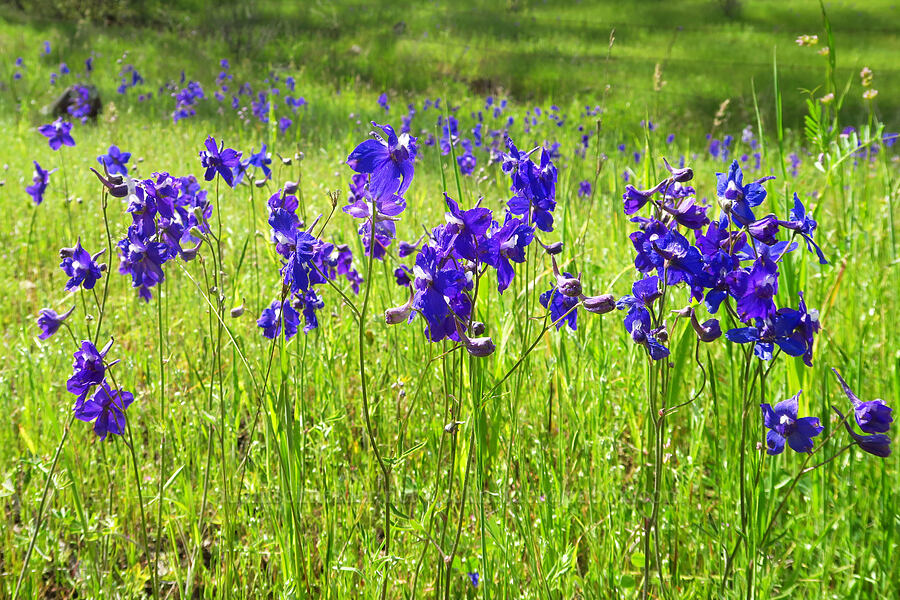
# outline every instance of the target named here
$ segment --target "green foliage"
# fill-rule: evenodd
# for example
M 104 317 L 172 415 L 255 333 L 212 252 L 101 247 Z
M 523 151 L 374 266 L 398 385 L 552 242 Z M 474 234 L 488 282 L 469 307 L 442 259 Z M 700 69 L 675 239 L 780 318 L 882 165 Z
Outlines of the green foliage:
M 554 7 L 514 2 L 435 12 L 412 3 L 342 12 L 336 4 L 225 6 L 238 21 L 194 14 L 182 29 L 177 5 L 160 31 L 11 21 L 0 24 L 3 56 L 26 55 L 32 77 L 19 112 L 3 91 L 0 206 L 0 298 L 0 405 L 6 418 L 0 432 L 2 595 L 11 595 L 34 525 L 40 495 L 70 411 L 71 340 L 66 332 L 40 343 L 32 317 L 44 305 L 63 310 L 83 299 L 63 293 L 57 250 L 78 238 L 93 251 L 105 246 L 99 186 L 88 170 L 112 142 L 133 153 L 137 177 L 159 170 L 200 174 L 197 152 L 208 133 L 245 152 L 266 142 L 273 153 L 306 158 L 275 166 L 274 183 L 223 192 L 213 201 L 222 224 L 225 308 L 244 306 L 244 315 L 217 320 L 210 287 L 217 268 L 210 254 L 182 268 L 168 264 L 166 286 L 150 305 L 139 301 L 109 255 L 110 301 L 102 330 L 116 337 L 117 376 L 138 398 L 129 410 L 152 548 L 158 547 L 160 596 L 185 598 L 270 597 L 375 598 L 384 568 L 391 574 L 389 598 L 435 597 L 448 585 L 453 598 L 616 598 L 636 595 L 644 567 L 656 559 L 640 545 L 649 492 L 643 485 L 654 449 L 647 441 L 646 364 L 621 326 L 621 314 L 581 315 L 578 332 L 552 331 L 537 343 L 525 366 L 484 397 L 537 337 L 540 309 L 533 296 L 549 286 L 551 264 L 542 256 L 484 309 L 498 352 L 480 364 L 422 340 L 421 325 L 386 327 L 379 312 L 408 298 L 391 280 L 395 260 L 375 267 L 371 317 L 363 323 L 375 432 L 392 472 L 392 552 L 382 556 L 382 473 L 366 436 L 357 366 L 357 325 L 335 291 L 327 288 L 321 328 L 274 347 L 254 324 L 261 309 L 281 293 L 277 258 L 268 241 L 265 201 L 282 181 L 300 181 L 308 220 L 332 210 L 328 191 L 347 188 L 346 154 L 384 114 L 373 101 L 388 86 L 395 112 L 427 93 L 451 99 L 463 116 L 484 106 L 481 93 L 502 87 L 534 103 L 556 101 L 571 115 L 601 101 L 604 71 L 614 88 L 586 159 L 572 155 L 581 134 L 562 127 L 557 238 L 591 292 L 628 293 L 632 224 L 621 214 L 622 172 L 659 170 L 659 154 L 688 156 L 699 198 L 714 198 L 715 173 L 727 166 L 706 158 L 704 140 L 724 88 L 750 90 L 719 131 L 736 133 L 749 122 L 765 135 L 762 174 L 775 173 L 767 205 L 778 214 L 796 190 L 814 212 L 829 267 L 790 257 L 779 301 L 792 302 L 801 288 L 824 324 L 811 370 L 798 361 L 783 360 L 766 381 L 766 401 L 776 402 L 804 388 L 802 413 L 819 415 L 830 429 L 829 404 L 846 402 L 828 369 L 837 366 L 862 398 L 900 399 L 900 339 L 892 321 L 900 306 L 895 218 L 898 198 L 896 151 L 858 162 L 853 153 L 883 133 L 875 123 L 846 138 L 834 137 L 835 114 L 796 90 L 815 88 L 785 65 L 806 60 L 790 43 L 819 13 L 803 4 L 792 21 L 786 3 L 747 3 L 736 25 L 724 26 L 705 10 L 689 12 L 697 31 L 679 33 L 661 92 L 652 92 L 652 70 L 672 32 L 656 31 L 682 9 L 661 3 L 629 4 L 621 11 L 634 26 L 606 22 L 610 5 Z M 690 335 L 674 336 L 668 407 L 693 400 L 666 417 L 659 531 L 670 598 L 746 598 L 745 569 L 738 562 L 733 585 L 720 586 L 726 556 L 745 533 L 739 530 L 739 440 L 744 429 L 753 445 L 763 439 L 757 411 L 742 417 L 741 353 L 725 343 L 697 349 Z M 878 461 L 854 449 L 801 480 L 756 562 L 758 597 L 897 598 L 898 456 Z M 141 509 L 128 451 L 121 440 L 100 444 L 84 423 L 75 422 L 63 450 L 21 597 L 147 597 L 153 569 L 141 540 Z M 278 138 L 269 126 L 204 109 L 196 117 L 173 125 L 168 95 L 142 103 L 115 94 L 116 72 L 94 74 L 108 107 L 98 123 L 75 128 L 77 147 L 54 154 L 33 128 L 53 90 L 43 84 L 62 59 L 73 65 L 94 50 L 109 64 L 124 52 L 154 86 L 178 78 L 182 64 L 190 77 L 211 81 L 220 57 L 231 56 L 237 78 L 261 80 L 272 70 L 295 74 L 309 107 L 297 132 Z M 424 148 L 398 238 L 411 241 L 444 217 L 443 190 L 500 211 L 509 186 L 496 164 L 474 177 L 459 177 L 450 159 Z M 752 453 L 751 469 L 760 468 L 754 523 L 765 524 L 803 459 L 793 454 L 772 458 Z M 874 17 L 846 10 L 833 20 L 842 58 L 888 67 L 897 42 L 881 35 L 844 45 L 839 25 L 874 28 Z M 34 160 L 55 169 L 46 203 L 34 209 L 25 193 Z M 355 224 L 337 209 L 325 236 L 362 254 Z M 130 218 L 121 200 L 109 199 L 112 235 L 120 239 Z M 640 167 L 614 149 L 620 142 L 654 151 Z M 714 64 L 724 47 L 763 67 Z M 452 575 L 441 576 L 461 513 L 462 524 Z M 777 156 L 807 148 L 795 178 Z M 95 316 L 70 322 L 78 338 L 95 328 Z M 460 513 L 461 487 L 468 464 L 475 472 Z M 609 25 L 617 28 L 613 59 L 605 61 Z M 575 197 L 581 180 L 594 182 L 593 198 Z M 859 126 L 865 115 L 848 109 L 840 123 Z M 522 148 L 544 142 L 542 131 L 522 136 Z M 52 39 L 54 56 L 36 58 L 42 40 Z M 771 24 L 780 19 L 798 31 L 771 34 Z M 778 43 L 777 89 L 769 56 Z M 659 123 L 655 133 L 636 125 L 642 118 Z M 155 327 L 159 309 L 166 324 L 164 341 Z M 469 571 L 483 575 L 478 590 L 469 583 Z M 222 39 L 190 29 L 223 30 Z

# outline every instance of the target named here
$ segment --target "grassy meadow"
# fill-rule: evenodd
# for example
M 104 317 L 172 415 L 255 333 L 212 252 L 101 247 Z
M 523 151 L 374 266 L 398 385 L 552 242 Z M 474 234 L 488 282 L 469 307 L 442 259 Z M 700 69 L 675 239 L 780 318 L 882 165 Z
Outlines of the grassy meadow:
M 380 8 L 349 2 L 146 6 L 118 6 L 124 20 L 52 20 L 11 4 L 0 7 L 0 166 L 1 389 L 7 424 L 0 432 L 0 598 L 892 598 L 900 596 L 900 493 L 897 455 L 873 457 L 848 435 L 831 406 L 854 410 L 831 371 L 837 368 L 861 400 L 900 398 L 900 336 L 891 323 L 900 306 L 899 155 L 888 134 L 899 128 L 898 15 L 891 1 L 826 3 L 831 41 L 818 2 L 747 2 L 729 17 L 718 2 L 394 3 Z M 773 174 L 757 216 L 772 212 L 787 220 L 795 192 L 818 224 L 814 237 L 828 261 L 822 265 L 797 235 L 798 248 L 779 259 L 777 306 L 796 306 L 799 291 L 819 320 L 811 367 L 779 350 L 770 362 L 756 359 L 747 343 L 699 342 L 691 326 L 669 312 L 689 305 L 727 330 L 741 325 L 724 307 L 714 316 L 682 286 L 663 293 L 670 356 L 655 362 L 624 326 L 620 309 L 601 315 L 577 308 L 577 329 L 554 326 L 539 296 L 555 287 L 553 261 L 541 246 L 561 241 L 560 270 L 580 275 L 586 296 L 631 294 L 636 279 L 632 216 L 622 213 L 626 184 L 644 191 L 668 176 L 662 159 L 692 168 L 696 200 L 718 219 L 717 176 L 738 160 L 746 183 Z M 491 145 L 505 153 L 507 136 L 523 151 L 544 147 L 557 168 L 553 231 L 537 231 L 508 289 L 499 295 L 495 270 L 485 267 L 469 295 L 478 299 L 472 320 L 483 322 L 496 350 L 487 357 L 473 356 L 457 340 L 427 341 L 423 317 L 387 326 L 383 312 L 408 302 L 410 290 L 396 284 L 394 270 L 417 260 L 397 250 L 445 221 L 445 192 L 467 209 L 479 202 L 502 225 L 511 183 Z M 119 269 L 119 248 L 135 216 L 89 172 L 113 144 L 131 153 L 130 178 L 195 175 L 212 206 L 195 259 L 171 258 L 147 303 Z M 298 216 L 322 241 L 347 245 L 363 282 L 358 291 L 342 276 L 319 286 L 318 326 L 290 337 L 264 338 L 256 319 L 285 293 L 267 203 L 288 182 L 297 182 Z M 419 146 L 406 206 L 383 260 L 367 259 L 357 220 L 343 212 L 353 174 L 346 158 L 379 122 L 400 128 L 406 116 Z M 134 393 L 125 430 L 102 441 L 74 414 L 67 380 L 81 339 L 105 345 L 116 386 Z M 800 414 L 821 419 L 815 454 L 768 454 L 760 404 L 785 400 L 800 391 Z M 54 120 L 41 111 L 70 84 L 95 84 L 105 105 L 96 121 L 72 119 L 75 146 L 53 151 L 37 128 Z M 253 167 L 241 186 L 206 180 L 199 155 L 209 135 L 249 157 L 265 144 L 272 158 L 270 178 Z M 67 292 L 59 251 L 78 242 L 108 267 L 94 288 Z M 42 341 L 36 319 L 42 307 L 62 312 L 76 308 L 56 334 Z M 186 118 L 173 121 L 177 95 L 195 80 L 205 91 Z M 41 204 L 26 194 L 34 161 L 53 173 Z M 462 174 L 459 158 L 482 122 L 472 174 Z M 443 124 L 457 118 L 458 134 L 442 153 Z M 808 97 L 830 117 L 810 125 Z M 817 34 L 816 47 L 794 43 L 803 34 Z M 832 42 L 835 66 L 816 51 Z M 858 73 L 867 65 L 875 75 L 865 88 Z M 260 91 L 270 104 L 253 114 Z M 829 111 L 845 97 L 836 121 Z M 286 108 L 287 95 L 306 102 Z

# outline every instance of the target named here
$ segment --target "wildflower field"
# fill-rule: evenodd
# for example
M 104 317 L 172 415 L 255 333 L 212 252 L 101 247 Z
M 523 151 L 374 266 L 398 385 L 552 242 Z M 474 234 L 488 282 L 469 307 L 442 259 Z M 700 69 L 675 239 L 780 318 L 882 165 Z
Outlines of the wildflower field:
M 900 492 L 892 410 L 900 391 L 895 311 L 900 311 L 899 209 L 900 16 L 891 2 L 509 2 L 403 3 L 375 6 L 334 3 L 97 2 L 11 2 L 0 7 L 0 205 L 1 388 L 7 426 L 0 428 L 0 598 L 485 598 L 900 598 Z

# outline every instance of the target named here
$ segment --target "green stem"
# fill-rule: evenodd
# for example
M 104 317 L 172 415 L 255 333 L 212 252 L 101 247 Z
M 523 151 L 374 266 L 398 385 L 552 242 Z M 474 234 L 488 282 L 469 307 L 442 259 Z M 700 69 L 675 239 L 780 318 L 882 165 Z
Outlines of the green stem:
M 166 470 L 166 390 L 164 348 L 165 341 L 164 322 L 162 306 L 163 300 L 163 282 L 160 282 L 157 303 L 158 339 L 159 367 L 159 422 L 162 429 L 159 452 L 160 456 L 159 478 L 157 498 L 157 512 L 156 535 L 153 565 L 153 572 L 158 575 L 158 564 L 160 548 L 160 542 L 163 536 L 162 521 L 162 511 L 164 486 Z
M 12 599 L 17 600 L 19 595 L 26 571 L 27 571 L 31 556 L 35 546 L 37 537 L 41 529 L 42 519 L 51 484 L 62 450 L 67 439 L 74 416 L 74 411 L 69 417 L 65 425 L 63 434 L 56 449 L 50 470 L 47 475 L 36 518 L 33 532 L 16 585 Z
M 365 366 L 365 321 L 368 310 L 372 283 L 372 275 L 374 259 L 375 231 L 374 214 L 370 222 L 370 234 L 369 255 L 367 265 L 366 286 L 358 320 L 358 362 L 364 417 L 367 435 L 374 454 L 383 476 L 384 498 L 384 554 L 387 560 L 390 555 L 390 479 L 389 472 L 380 453 L 372 427 L 369 411 L 366 371 Z M 389 562 L 385 562 L 381 594 L 382 600 L 387 596 Z
M 134 446 L 132 430 L 130 424 L 130 419 L 125 418 L 128 437 L 128 443 L 125 444 L 129 450 L 132 460 L 133 472 L 138 495 L 141 522 L 142 538 L 145 555 L 149 566 L 150 562 L 149 555 L 150 550 L 147 531 L 147 524 L 144 507 L 141 482 Z M 156 572 L 152 571 L 150 572 L 154 600 L 159 600 L 159 593 Z M 116 389 L 120 390 L 117 384 Z

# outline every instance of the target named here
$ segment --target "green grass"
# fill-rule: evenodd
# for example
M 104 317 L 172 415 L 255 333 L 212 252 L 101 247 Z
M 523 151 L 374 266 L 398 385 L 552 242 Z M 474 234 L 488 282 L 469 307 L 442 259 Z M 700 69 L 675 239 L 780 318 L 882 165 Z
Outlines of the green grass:
M 227 55 L 243 74 L 261 75 L 270 68 L 298 73 L 303 94 L 322 87 L 332 92 L 364 90 L 393 92 L 402 103 L 406 92 L 429 93 L 454 97 L 503 91 L 519 100 L 597 103 L 601 100 L 633 130 L 647 112 L 671 128 L 705 134 L 712 128 L 713 116 L 722 101 L 731 100 L 725 123 L 736 129 L 754 120 L 750 80 L 755 81 L 766 120 L 773 120 L 771 64 L 777 48 L 785 100 L 786 126 L 799 128 L 805 108 L 799 91 L 820 89 L 827 65 L 815 51 L 827 44 L 818 1 L 785 2 L 769 0 L 746 3 L 738 14 L 728 18 L 715 2 L 700 0 L 670 4 L 655 2 L 581 2 L 561 7 L 541 2 L 503 4 L 471 1 L 447 3 L 394 2 L 382 7 L 363 3 L 219 3 L 214 11 L 185 0 L 161 10 L 148 12 L 149 25 L 98 26 L 83 22 L 77 25 L 33 20 L 9 9 L 1 47 L 7 56 L 32 55 L 44 39 L 55 41 L 53 59 L 81 62 L 91 49 L 110 59 L 127 49 L 132 62 L 154 81 L 176 79 L 183 68 L 190 77 L 207 81 L 216 75 L 218 59 Z M 900 50 L 896 12 L 889 0 L 826 3 L 836 38 L 837 81 L 841 88 L 850 80 L 854 86 L 845 108 L 849 121 L 860 121 L 866 113 L 859 87 L 859 71 L 866 65 L 875 71 L 876 109 L 889 128 L 897 128 L 899 90 L 895 57 Z M 802 49 L 793 42 L 799 34 L 819 34 L 819 47 Z M 654 72 L 658 64 L 666 85 L 654 92 Z M 103 82 L 116 80 L 115 73 L 97 73 Z M 609 50 L 610 34 L 615 30 L 615 42 Z
M 407 300 L 390 273 L 399 262 L 375 263 L 370 311 L 363 332 L 374 435 L 391 464 L 392 556 L 381 557 L 383 481 L 366 433 L 357 366 L 358 328 L 335 290 L 324 287 L 320 328 L 275 347 L 260 335 L 254 319 L 281 292 L 277 258 L 270 243 L 264 203 L 277 184 L 218 191 L 213 224 L 222 224 L 226 334 L 221 337 L 206 300 L 215 269 L 208 247 L 194 263 L 166 263 L 166 283 L 144 304 L 108 255 L 110 293 L 99 338 L 115 337 L 116 379 L 137 398 L 129 411 L 141 485 L 142 507 L 124 439 L 99 444 L 88 425 L 75 421 L 63 448 L 21 597 L 142 597 L 149 593 L 152 559 L 157 555 L 164 597 L 380 597 L 383 572 L 389 570 L 388 598 L 443 597 L 446 555 L 461 529 L 449 581 L 450 598 L 608 598 L 637 596 L 645 557 L 642 540 L 654 461 L 646 395 L 647 361 L 621 326 L 621 313 L 579 316 L 578 332 L 551 330 L 497 392 L 479 400 L 513 365 L 541 330 L 536 296 L 552 285 L 549 257 L 532 254 L 502 298 L 493 293 L 478 308 L 498 351 L 480 362 L 423 339 L 421 320 L 388 328 L 380 313 Z M 555 230 L 542 241 L 564 241 L 568 271 L 583 271 L 586 293 L 630 293 L 633 226 L 621 212 L 622 171 L 631 168 L 639 186 L 652 184 L 662 156 L 688 155 L 699 197 L 715 197 L 715 173 L 725 166 L 707 158 L 704 138 L 721 99 L 735 97 L 730 119 L 714 132 L 735 134 L 754 121 L 749 79 L 756 81 L 767 144 L 761 174 L 776 173 L 766 206 L 782 217 L 793 191 L 812 202 L 828 267 L 797 251 L 784 265 L 778 304 L 794 305 L 798 289 L 823 318 L 813 368 L 783 356 L 766 379 L 765 401 L 774 403 L 803 389 L 800 412 L 821 417 L 828 435 L 837 424 L 828 406 L 847 404 L 829 369 L 836 366 L 862 399 L 900 397 L 896 330 L 898 274 L 896 153 L 884 152 L 872 164 L 845 162 L 828 176 L 815 169 L 799 134 L 788 131 L 784 149 L 801 153 L 799 174 L 783 179 L 775 144 L 771 49 L 778 45 L 779 78 L 789 124 L 799 122 L 800 87 L 814 87 L 825 72 L 818 55 L 791 45 L 795 35 L 821 30 L 817 4 L 749 3 L 737 22 L 724 22 L 711 4 L 575 5 L 564 10 L 535 3 L 515 11 L 468 5 L 341 10 L 315 3 L 278 18 L 270 5 L 250 10 L 240 27 L 193 15 L 187 24 L 159 32 L 41 23 L 13 14 L 0 28 L 3 56 L 25 55 L 33 88 L 21 112 L 4 111 L 0 201 L 2 365 L 0 379 L 8 425 L 0 430 L 2 591 L 12 595 L 34 525 L 44 483 L 73 401 L 65 388 L 75 347 L 65 331 L 40 343 L 33 317 L 41 307 L 78 308 L 70 324 L 79 339 L 95 333 L 94 295 L 66 294 L 57 251 L 79 238 L 93 252 L 106 246 L 99 184 L 87 170 L 112 142 L 134 153 L 139 175 L 202 173 L 197 153 L 209 133 L 246 152 L 266 141 L 284 156 L 303 151 L 303 161 L 275 167 L 274 182 L 301 179 L 307 216 L 331 213 L 327 191 L 347 188 L 346 155 L 382 115 L 373 98 L 389 87 L 395 126 L 404 106 L 429 94 L 450 98 L 466 121 L 490 88 L 508 89 L 515 114 L 556 100 L 570 117 L 570 126 L 512 130 L 520 149 L 554 138 L 562 142 Z M 756 542 L 803 460 L 795 453 L 769 458 L 752 450 L 763 437 L 756 389 L 745 421 L 742 348 L 721 341 L 699 349 L 708 378 L 697 400 L 665 420 L 660 528 L 669 598 L 746 597 L 747 556 L 738 552 L 732 584 L 719 591 L 727 555 L 740 537 L 738 456 L 744 422 L 750 470 L 762 469 L 753 506 Z M 800 480 L 756 563 L 755 595 L 762 598 L 889 598 L 897 596 L 898 462 L 852 450 Z M 126 50 L 153 90 L 184 68 L 212 94 L 217 59 L 231 56 L 237 80 L 259 83 L 271 67 L 298 76 L 298 90 L 309 102 L 301 126 L 282 138 L 204 105 L 197 117 L 172 125 L 170 97 L 142 103 L 115 95 L 114 59 Z M 408 241 L 443 219 L 442 192 L 501 211 L 509 185 L 497 164 L 457 183 L 450 158 L 424 147 L 397 236 Z M 33 128 L 52 94 L 43 84 L 59 57 L 78 66 L 92 49 L 98 51 L 96 82 L 112 102 L 97 125 L 75 126 L 76 147 L 53 153 Z M 831 7 L 843 77 L 867 63 L 875 72 L 880 113 L 890 124 L 896 113 L 896 83 L 888 75 L 897 46 L 886 3 Z M 703 385 L 691 338 L 673 330 L 668 406 L 691 399 Z M 587 160 L 574 155 L 583 105 L 600 103 L 604 81 L 612 82 L 600 136 L 592 138 Z M 365 267 L 354 220 L 337 210 L 323 236 L 352 246 L 358 270 Z M 45 203 L 34 209 L 25 193 L 34 160 L 56 171 Z M 121 238 L 130 220 L 120 200 L 109 199 L 113 242 Z M 663 92 L 652 93 L 652 71 L 673 38 Z M 208 34 L 220 26 L 245 51 L 239 58 Z M 38 64 L 37 47 L 49 37 L 59 55 Z M 592 200 L 576 198 L 579 181 L 597 178 Z M 636 122 L 648 115 L 662 125 L 645 139 Z M 866 113 L 851 104 L 843 122 L 858 125 Z M 629 153 L 646 145 L 652 158 L 635 165 Z M 148 520 L 151 553 L 142 544 L 141 509 Z M 416 127 L 433 128 L 434 111 L 417 115 Z M 611 25 L 618 37 L 609 63 L 604 59 Z M 470 586 L 469 571 L 481 572 L 481 587 Z M 598 175 L 594 152 L 609 155 Z M 407 28 L 399 37 L 391 28 L 402 18 Z M 240 304 L 247 310 L 236 319 L 226 313 Z M 165 360 L 165 387 L 159 384 L 160 358 Z M 64 180 L 75 202 L 64 203 Z M 465 460 L 474 442 L 470 475 Z

